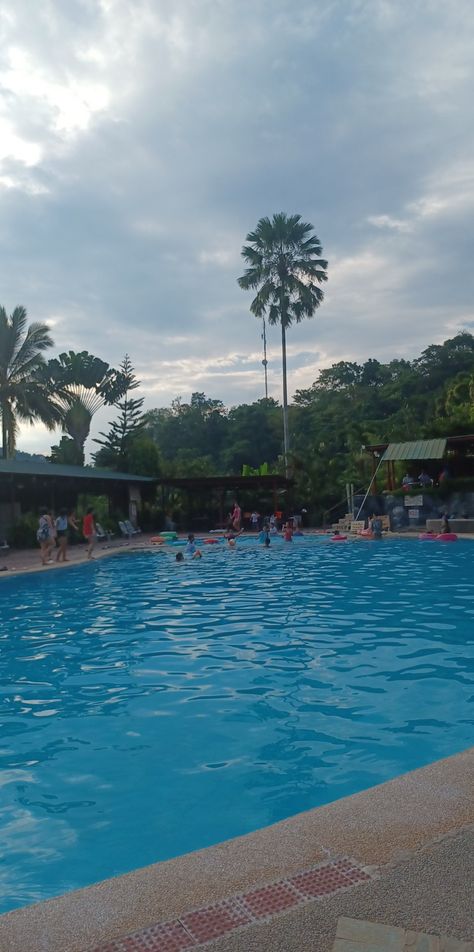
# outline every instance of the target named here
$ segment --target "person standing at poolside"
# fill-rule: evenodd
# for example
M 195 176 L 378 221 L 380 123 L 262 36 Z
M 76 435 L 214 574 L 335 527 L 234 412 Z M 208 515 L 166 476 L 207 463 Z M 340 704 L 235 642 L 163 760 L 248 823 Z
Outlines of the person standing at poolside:
M 83 519 L 83 524 L 82 528 L 83 534 L 86 539 L 88 544 L 86 554 L 87 559 L 93 559 L 94 557 L 92 553 L 95 547 L 97 540 L 97 534 L 95 522 L 94 512 L 92 507 L 89 507 Z
M 50 513 L 45 506 L 40 511 L 39 525 L 37 532 L 37 540 L 40 545 L 41 560 L 43 565 L 53 561 L 51 557 L 51 551 L 54 545 L 55 535 L 55 531 L 53 521 Z
M 258 512 L 254 510 L 251 514 L 250 517 L 250 527 L 252 531 L 257 532 L 259 527 L 259 521 L 260 517 Z
M 68 530 L 70 522 L 68 515 L 67 509 L 64 508 L 60 510 L 59 516 L 55 520 L 56 537 L 58 542 L 58 549 L 56 557 L 56 562 L 64 561 L 69 561 L 67 557 L 68 535 Z
M 441 534 L 447 534 L 451 533 L 451 529 L 448 518 L 448 514 L 449 513 L 445 512 L 444 513 L 441 520 L 441 528 L 440 530 Z
M 234 500 L 232 513 L 231 517 L 232 521 L 232 527 L 236 533 L 240 532 L 241 528 L 241 509 L 237 501 Z

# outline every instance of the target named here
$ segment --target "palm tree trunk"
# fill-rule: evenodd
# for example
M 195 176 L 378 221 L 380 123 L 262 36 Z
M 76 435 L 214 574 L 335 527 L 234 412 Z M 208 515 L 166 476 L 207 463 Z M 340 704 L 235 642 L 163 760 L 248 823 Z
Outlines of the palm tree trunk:
M 287 384 L 287 372 L 286 349 L 286 333 L 284 320 L 283 319 L 281 324 L 282 334 L 282 366 L 283 388 L 283 425 L 284 447 L 284 458 L 285 474 L 287 478 L 289 474 L 289 461 L 288 456 L 290 448 L 288 424 L 288 407 Z
M 5 460 L 8 456 L 8 435 L 7 426 L 6 411 L 5 406 L 2 406 L 2 456 Z

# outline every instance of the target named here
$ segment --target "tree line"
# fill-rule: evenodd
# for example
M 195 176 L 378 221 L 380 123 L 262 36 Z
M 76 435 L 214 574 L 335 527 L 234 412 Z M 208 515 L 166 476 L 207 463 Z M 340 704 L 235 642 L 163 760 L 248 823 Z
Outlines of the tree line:
M 316 513 L 329 508 L 343 498 L 346 482 L 352 482 L 357 490 L 367 486 L 371 475 L 370 457 L 362 449 L 367 444 L 473 433 L 474 423 L 474 337 L 465 331 L 439 345 L 430 345 L 414 360 L 395 359 L 385 364 L 371 357 L 363 364 L 341 361 L 323 370 L 311 387 L 297 391 L 288 409 L 288 424 L 292 449 L 289 455 L 290 474 L 295 480 L 295 495 Z M 111 446 L 116 429 L 110 429 L 111 442 L 96 453 L 96 463 L 145 474 L 158 473 L 165 476 L 238 475 L 246 465 L 255 469 L 268 462 L 270 472 L 285 472 L 282 406 L 271 398 L 227 408 L 223 402 L 196 391 L 187 403 L 179 396 L 168 406 L 140 414 L 138 431 L 132 427 L 125 456 Z M 122 438 L 126 430 L 124 406 L 120 414 Z
M 278 400 L 267 398 L 227 408 L 223 402 L 196 391 L 187 403 L 178 395 L 168 407 L 143 411 L 143 397 L 137 396 L 140 385 L 128 354 L 117 370 L 85 351 L 78 354 L 70 352 L 45 361 L 44 353 L 53 345 L 47 326 L 36 323 L 28 325 L 25 308 L 16 308 L 10 318 L 0 308 L 0 402 L 4 456 L 14 455 L 19 422 L 40 420 L 50 428 L 60 427 L 65 435 L 51 449 L 51 461 L 82 465 L 93 416 L 100 406 L 109 405 L 115 416 L 108 429 L 94 440 L 96 447 L 93 458 L 97 467 L 146 475 L 177 476 L 241 474 L 244 465 L 256 469 L 266 462 L 270 472 L 285 473 L 283 410 Z M 474 425 L 474 336 L 465 331 L 441 344 L 430 345 L 414 360 L 396 359 L 384 364 L 372 357 L 362 364 L 343 360 L 321 371 L 311 387 L 297 390 L 288 409 L 288 433 L 292 446 L 287 462 L 297 496 L 316 512 L 329 508 L 344 496 L 345 483 L 352 482 L 356 489 L 367 486 L 370 476 L 370 460 L 362 448 L 366 444 L 472 433 Z

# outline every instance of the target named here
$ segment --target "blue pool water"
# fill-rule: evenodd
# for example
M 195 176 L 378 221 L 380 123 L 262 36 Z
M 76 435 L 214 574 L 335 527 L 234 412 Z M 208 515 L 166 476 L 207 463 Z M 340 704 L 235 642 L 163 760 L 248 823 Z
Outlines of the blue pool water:
M 0 656 L 0 892 L 3 911 L 237 835 L 362 789 L 433 760 L 457 752 L 472 743 L 472 668 L 474 628 L 473 543 L 448 545 L 403 541 L 332 544 L 326 541 L 300 540 L 268 549 L 241 543 L 235 552 L 209 546 L 202 561 L 179 565 L 163 552 L 126 555 L 64 571 L 2 580 Z

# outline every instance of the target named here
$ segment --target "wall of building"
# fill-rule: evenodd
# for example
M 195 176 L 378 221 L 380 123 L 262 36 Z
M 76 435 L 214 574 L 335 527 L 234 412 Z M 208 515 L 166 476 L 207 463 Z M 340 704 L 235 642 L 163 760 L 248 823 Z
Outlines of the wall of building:
M 474 519 L 474 492 L 456 492 L 447 497 L 441 497 L 434 493 L 424 493 L 420 492 L 418 496 L 403 496 L 392 494 L 369 495 L 361 511 L 359 518 L 368 519 L 373 513 L 389 515 L 392 530 L 398 530 L 425 527 L 427 520 L 440 518 L 446 511 L 451 519 Z M 354 497 L 355 513 L 357 513 L 364 497 L 362 495 Z

